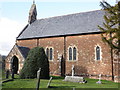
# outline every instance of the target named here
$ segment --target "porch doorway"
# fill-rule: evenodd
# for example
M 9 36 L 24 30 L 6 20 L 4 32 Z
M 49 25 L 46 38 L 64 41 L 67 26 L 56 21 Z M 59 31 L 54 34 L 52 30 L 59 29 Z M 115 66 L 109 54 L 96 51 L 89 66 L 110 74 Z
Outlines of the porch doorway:
M 14 69 L 14 74 L 17 74 L 18 70 L 18 58 L 15 56 L 13 56 L 11 60 L 11 69 Z

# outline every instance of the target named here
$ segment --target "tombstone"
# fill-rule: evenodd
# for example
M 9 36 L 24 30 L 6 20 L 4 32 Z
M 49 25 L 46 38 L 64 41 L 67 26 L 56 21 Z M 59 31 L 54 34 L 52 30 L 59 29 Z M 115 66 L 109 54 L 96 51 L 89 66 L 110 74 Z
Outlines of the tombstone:
M 50 88 L 50 84 L 52 80 L 52 77 L 51 77 L 47 85 L 47 88 Z
M 98 84 L 102 84 L 101 79 L 101 74 L 99 74 L 99 81 L 95 82 Z
M 37 72 L 37 76 L 38 80 L 36 88 L 36 90 L 39 90 L 40 82 L 41 69 L 40 67 L 39 70 Z
M 11 72 L 12 72 L 12 76 L 11 76 L 13 80 L 14 78 L 14 76 L 15 66 L 13 66 Z
M 14 67 L 12 70 L 12 79 L 14 79 Z
M 64 80 L 65 81 L 72 82 L 76 82 L 80 83 L 84 82 L 84 78 L 83 77 L 75 76 L 66 76 Z
M 37 78 L 39 78 L 39 74 L 41 70 L 39 69 L 37 72 Z
M 75 90 L 75 88 L 72 89 Z
M 70 76 L 66 76 L 64 80 L 63 81 L 73 82 L 82 83 L 87 83 L 87 81 L 83 78 L 85 77 L 74 76 L 74 71 L 75 73 L 74 69 L 75 69 L 74 65 L 72 65 L 72 75 Z
M 6 73 L 6 79 L 10 78 L 9 77 L 9 70 L 7 70 Z
M 72 76 L 74 76 L 74 65 L 72 65 Z

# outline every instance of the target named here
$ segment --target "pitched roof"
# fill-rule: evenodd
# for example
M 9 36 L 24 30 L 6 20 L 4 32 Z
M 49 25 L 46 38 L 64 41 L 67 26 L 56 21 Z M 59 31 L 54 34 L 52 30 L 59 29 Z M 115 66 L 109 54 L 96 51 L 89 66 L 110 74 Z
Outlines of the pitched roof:
M 88 33 L 96 32 L 100 32 L 98 28 L 98 25 L 102 25 L 102 24 L 104 20 L 103 21 L 103 17 L 105 13 L 105 12 L 101 10 L 98 10 L 94 11 L 87 12 L 72 14 L 68 15 L 60 16 L 49 18 L 41 19 L 37 20 L 28 26 L 17 38 L 18 39 L 23 39 L 36 38 L 45 37 L 56 36 L 69 35 Z
M 24 58 L 27 58 L 28 52 L 31 50 L 29 48 L 16 45 Z

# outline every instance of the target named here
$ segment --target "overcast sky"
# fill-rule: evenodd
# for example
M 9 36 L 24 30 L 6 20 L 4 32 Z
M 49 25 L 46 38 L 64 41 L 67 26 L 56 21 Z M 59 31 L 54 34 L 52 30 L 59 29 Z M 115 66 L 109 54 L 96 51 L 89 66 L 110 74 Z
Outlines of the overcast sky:
M 15 43 L 16 38 L 20 32 L 21 32 L 24 27 L 28 22 L 28 16 L 29 10 L 32 4 L 33 0 L 0 0 L 0 54 L 5 55 L 7 55 L 10 51 L 14 45 Z M 100 5 L 100 1 L 102 0 L 35 0 L 35 1 L 37 8 L 37 12 L 38 16 L 37 17 L 38 19 L 51 17 L 63 15 L 70 14 L 74 13 L 83 12 L 91 11 L 101 9 Z M 116 1 L 117 0 L 105 0 L 107 1 L 111 4 L 114 5 Z

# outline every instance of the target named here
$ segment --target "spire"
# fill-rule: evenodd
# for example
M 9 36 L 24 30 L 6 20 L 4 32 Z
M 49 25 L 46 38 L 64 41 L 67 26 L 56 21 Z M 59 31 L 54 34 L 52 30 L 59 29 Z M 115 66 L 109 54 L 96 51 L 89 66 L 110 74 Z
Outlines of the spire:
M 37 12 L 36 7 L 35 0 L 33 0 L 33 3 L 31 7 L 29 12 L 29 16 L 28 23 L 30 24 L 34 22 L 37 18 Z

